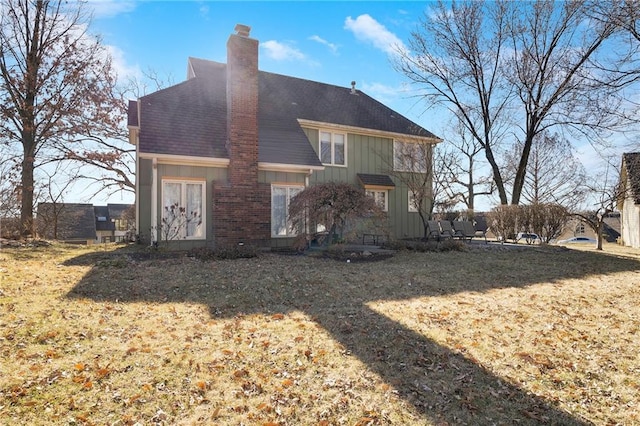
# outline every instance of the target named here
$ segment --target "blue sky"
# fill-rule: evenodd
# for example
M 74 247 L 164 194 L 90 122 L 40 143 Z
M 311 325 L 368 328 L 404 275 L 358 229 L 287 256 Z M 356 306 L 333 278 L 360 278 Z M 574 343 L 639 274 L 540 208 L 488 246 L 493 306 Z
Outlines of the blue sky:
M 357 81 L 357 87 L 437 135 L 445 138 L 450 117 L 441 109 L 429 109 L 425 102 L 414 96 L 417 88 L 391 66 L 395 47 L 406 45 L 428 10 L 429 2 L 421 1 L 166 1 L 88 0 L 94 16 L 89 32 L 100 35 L 110 50 L 117 70 L 122 77 L 141 76 L 144 70 L 152 70 L 163 78 L 169 76 L 175 85 L 186 78 L 187 59 L 191 56 L 226 63 L 226 41 L 237 23 L 251 26 L 251 37 L 260 41 L 259 66 L 261 70 L 348 87 L 351 81 Z M 601 161 L 590 146 L 583 144 L 578 154 L 586 169 L 595 170 Z M 133 195 L 115 194 L 108 202 L 133 202 Z M 67 201 L 83 201 L 80 194 L 70 194 Z M 483 200 L 476 200 L 485 207 L 491 207 Z M 105 202 L 96 197 L 94 203 Z
M 402 74 L 393 69 L 392 60 L 394 49 L 405 44 L 427 9 L 428 3 L 415 1 L 256 1 L 142 1 L 90 0 L 89 5 L 94 15 L 90 32 L 101 36 L 105 45 L 109 47 L 120 77 L 139 76 L 146 70 L 152 70 L 162 77 L 170 76 L 174 84 L 186 79 L 187 60 L 189 56 L 222 62 L 226 62 L 226 41 L 237 23 L 251 26 L 251 37 L 260 41 L 259 66 L 261 70 L 348 87 L 355 80 L 358 88 L 436 134 L 440 134 L 444 122 L 432 112 L 425 113 L 425 103 L 412 96 L 410 85 Z M 133 196 L 116 194 L 108 202 L 133 202 Z M 94 203 L 101 203 L 105 200 L 95 199 Z

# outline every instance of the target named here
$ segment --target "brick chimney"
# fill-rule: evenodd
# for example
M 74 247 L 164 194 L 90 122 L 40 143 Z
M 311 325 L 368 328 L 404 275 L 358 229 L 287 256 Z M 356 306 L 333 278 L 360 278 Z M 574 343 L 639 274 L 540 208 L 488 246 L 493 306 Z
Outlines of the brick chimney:
M 236 34 L 231 34 L 227 43 L 227 129 L 228 133 L 227 148 L 230 160 L 229 171 L 229 180 L 232 186 L 249 184 L 257 182 L 258 156 L 258 41 L 249 37 L 250 27 L 238 23 L 235 28 Z
M 227 44 L 227 151 L 229 156 L 228 179 L 224 181 L 213 182 L 213 220 L 214 244 L 219 247 L 247 244 L 263 247 L 270 247 L 271 191 L 270 184 L 258 181 L 258 41 L 249 37 L 250 27 L 239 24 L 235 27 L 235 34 L 230 35 Z

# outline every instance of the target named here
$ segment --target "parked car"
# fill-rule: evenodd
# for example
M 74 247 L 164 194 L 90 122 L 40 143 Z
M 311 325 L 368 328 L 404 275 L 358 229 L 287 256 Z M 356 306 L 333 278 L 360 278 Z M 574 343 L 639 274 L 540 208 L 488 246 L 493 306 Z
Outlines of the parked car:
M 598 241 L 594 239 L 589 237 L 579 236 L 577 237 L 573 237 L 568 239 L 560 240 L 556 243 L 559 244 L 564 244 L 583 243 L 589 243 L 594 244 Z
M 527 244 L 541 243 L 541 239 L 540 238 L 537 234 L 533 233 L 525 233 L 521 232 L 517 234 L 516 239 L 516 243 L 521 240 L 525 240 Z

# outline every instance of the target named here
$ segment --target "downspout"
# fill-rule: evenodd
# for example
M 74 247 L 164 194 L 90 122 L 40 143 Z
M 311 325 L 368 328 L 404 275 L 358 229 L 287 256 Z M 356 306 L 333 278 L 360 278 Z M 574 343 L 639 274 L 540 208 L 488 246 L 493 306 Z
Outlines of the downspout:
M 305 231 L 307 235 L 311 235 L 310 222 L 308 217 L 308 213 L 307 212 L 305 219 Z M 309 172 L 306 174 L 305 179 L 305 189 L 309 187 L 309 179 L 310 177 L 313 173 L 313 169 L 309 169 Z M 307 241 L 307 245 L 309 245 L 309 241 Z
M 151 244 L 158 243 L 158 227 L 157 204 L 158 193 L 157 170 L 157 158 L 154 157 L 152 160 L 152 174 L 151 197 Z

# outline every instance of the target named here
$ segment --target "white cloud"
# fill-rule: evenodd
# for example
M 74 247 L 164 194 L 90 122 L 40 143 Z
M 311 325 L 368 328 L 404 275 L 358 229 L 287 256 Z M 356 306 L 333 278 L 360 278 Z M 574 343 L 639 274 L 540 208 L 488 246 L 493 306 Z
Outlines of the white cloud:
M 359 40 L 370 43 L 376 48 L 381 50 L 386 53 L 394 55 L 401 51 L 407 50 L 403 42 L 383 25 L 367 14 L 363 14 L 354 19 L 349 16 L 346 18 L 344 28 L 352 32 Z
M 106 48 L 112 60 L 112 66 L 116 73 L 120 82 L 126 81 L 127 79 L 134 78 L 140 78 L 142 74 L 141 70 L 138 65 L 131 65 L 127 63 L 125 57 L 124 53 L 121 49 L 116 46 L 110 45 L 105 45 Z
M 317 35 L 314 35 L 308 38 L 311 40 L 327 46 L 332 52 L 333 53 L 337 53 L 338 46 L 336 44 L 332 43 L 331 43 Z
M 136 1 L 120 0 L 87 0 L 86 7 L 92 11 L 95 18 L 109 18 L 124 13 L 132 12 L 136 7 Z
M 382 103 L 389 104 L 407 97 L 408 91 L 406 85 L 402 84 L 399 86 L 391 86 L 376 82 L 370 83 L 364 82 L 362 85 L 362 90 L 369 95 Z
M 271 40 L 260 43 L 260 47 L 263 48 L 266 53 L 267 57 L 279 61 L 283 61 L 302 60 L 307 59 L 305 55 L 297 49 L 289 45 L 274 40 Z

